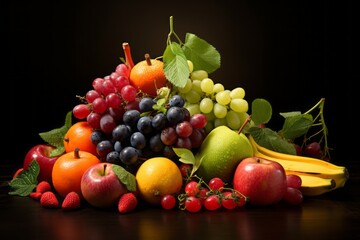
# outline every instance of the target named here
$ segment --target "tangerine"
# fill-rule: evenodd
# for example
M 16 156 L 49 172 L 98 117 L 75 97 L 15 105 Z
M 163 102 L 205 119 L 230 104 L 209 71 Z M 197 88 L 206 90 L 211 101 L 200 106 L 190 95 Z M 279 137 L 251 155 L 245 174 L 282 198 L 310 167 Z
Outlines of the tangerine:
M 140 196 L 144 201 L 152 205 L 161 205 L 161 201 L 162 197 L 169 194 L 171 195 L 179 193 L 182 187 L 183 183 L 181 172 L 179 168 L 173 161 L 168 158 L 164 157 L 154 157 L 149 159 L 142 163 L 136 173 L 137 189 Z
M 163 68 L 165 64 L 161 61 L 156 59 L 151 59 L 149 54 L 145 54 L 145 60 L 138 63 L 131 69 L 130 76 L 129 80 L 132 85 L 140 90 L 145 93 L 151 96 L 157 96 L 157 89 L 159 89 L 166 86 L 167 82 Z
M 93 130 L 91 126 L 89 125 L 87 121 L 79 121 L 71 126 L 66 133 L 64 137 L 64 144 L 65 152 L 72 152 L 77 148 L 81 149 L 83 151 L 89 152 L 97 156 L 96 145 L 91 140 L 91 135 Z
M 73 191 L 79 194 L 83 198 L 81 191 L 81 179 L 84 172 L 91 166 L 101 162 L 96 155 L 93 155 L 92 153 L 84 151 L 80 151 L 79 148 L 74 148 L 76 149 L 72 152 L 65 153 L 58 158 L 53 167 L 52 174 L 52 179 L 54 188 L 58 194 L 64 197 L 66 196 L 66 194 Z

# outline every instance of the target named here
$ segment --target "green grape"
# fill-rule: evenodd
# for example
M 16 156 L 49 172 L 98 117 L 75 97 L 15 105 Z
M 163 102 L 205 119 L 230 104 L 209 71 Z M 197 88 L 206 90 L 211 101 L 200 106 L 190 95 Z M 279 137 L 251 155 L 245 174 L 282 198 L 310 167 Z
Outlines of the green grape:
M 200 94 L 201 96 L 203 93 L 203 92 L 201 88 L 201 80 L 193 80 L 192 83 L 192 90 L 193 90 Z
M 245 90 L 243 88 L 239 87 L 236 88 L 232 90 L 231 89 L 230 96 L 233 99 L 241 98 L 242 100 L 245 96 Z
M 206 71 L 202 70 L 198 70 L 191 72 L 190 76 L 191 80 L 201 80 L 199 81 L 203 80 L 203 79 L 208 77 L 208 73 Z
M 212 79 L 208 78 L 204 78 L 201 82 L 201 90 L 207 94 L 211 94 L 213 91 L 214 83 Z
M 216 94 L 220 92 L 225 90 L 224 86 L 220 83 L 216 83 L 215 85 L 214 83 L 213 92 Z
M 215 103 L 214 108 L 213 106 L 213 111 L 216 118 L 225 118 L 227 114 L 227 108 L 224 106 L 218 103 Z
M 218 92 L 215 96 L 215 98 L 217 102 L 218 103 L 224 106 L 228 105 L 230 103 L 231 99 L 230 95 L 230 91 L 223 90 L 225 91 Z
M 189 69 L 189 70 L 190 75 L 193 71 L 193 65 L 192 61 L 188 60 L 187 61 Z
M 201 97 L 199 93 L 194 90 L 191 90 L 185 94 L 185 98 L 188 103 L 199 103 L 199 102 L 201 99 Z
M 208 113 L 212 112 L 213 108 L 213 100 L 209 98 L 206 97 L 204 98 L 200 101 L 199 107 L 201 112 L 204 113 Z
M 227 123 L 226 118 L 218 118 L 214 120 L 214 128 L 218 127 L 219 126 L 227 126 Z
M 178 90 L 180 93 L 184 93 L 184 94 L 189 92 L 192 88 L 192 80 L 189 78 L 186 83 L 186 85 L 182 88 L 178 88 Z
M 191 117 L 192 116 L 195 114 L 201 113 L 199 106 L 199 104 L 195 103 L 191 103 L 193 104 L 188 104 L 186 107 L 186 108 L 189 112 Z
M 210 113 L 203 113 L 205 116 L 207 120 L 208 121 L 212 121 L 216 118 L 212 110 Z
M 247 112 L 249 107 L 248 104 L 248 103 L 245 99 L 235 98 L 237 99 L 232 99 L 230 103 L 230 108 L 235 111 L 238 112 Z
M 235 111 L 231 110 L 227 112 L 226 118 L 227 126 L 232 129 L 234 130 L 238 130 L 241 126 L 240 116 Z

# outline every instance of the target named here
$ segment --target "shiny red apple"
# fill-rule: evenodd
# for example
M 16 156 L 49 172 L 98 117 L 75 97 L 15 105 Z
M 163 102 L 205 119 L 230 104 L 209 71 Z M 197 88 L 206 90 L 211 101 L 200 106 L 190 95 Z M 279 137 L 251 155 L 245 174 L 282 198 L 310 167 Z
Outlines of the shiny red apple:
M 120 196 L 128 191 L 126 187 L 120 180 L 113 170 L 113 164 L 106 162 L 102 162 L 92 166 L 85 171 L 82 177 L 81 182 L 81 191 L 84 198 L 89 204 L 95 207 L 102 208 L 108 208 L 114 206 L 119 200 Z
M 50 156 L 51 152 L 56 148 L 52 146 L 45 144 L 40 144 L 33 146 L 27 153 L 24 159 L 23 166 L 23 170 L 27 170 L 30 164 L 34 159 L 38 162 L 40 169 L 40 171 L 38 177 L 38 181 L 48 181 L 51 185 L 52 181 L 52 173 L 53 165 L 60 155 L 54 156 Z
M 287 183 L 286 174 L 283 166 L 276 162 L 264 158 L 256 157 L 249 157 L 242 160 L 238 165 L 235 171 L 233 179 L 233 187 L 240 192 L 249 198 L 249 203 L 253 205 L 268 205 L 280 202 L 283 198 L 287 188 Z

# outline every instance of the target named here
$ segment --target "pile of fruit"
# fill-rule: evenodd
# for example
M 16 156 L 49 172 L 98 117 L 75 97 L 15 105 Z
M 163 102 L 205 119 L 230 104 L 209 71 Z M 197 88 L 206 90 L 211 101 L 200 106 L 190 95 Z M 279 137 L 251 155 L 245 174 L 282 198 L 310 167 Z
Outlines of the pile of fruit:
M 220 67 L 220 55 L 214 47 L 196 35 L 188 33 L 183 43 L 174 32 L 172 18 L 170 16 L 170 29 L 165 50 L 161 58 L 151 58 L 149 54 L 145 54 L 145 59 L 134 64 L 129 43 L 123 43 L 124 59 L 108 76 L 95 78 L 85 96 L 78 96 L 79 102 L 66 116 L 64 126 L 39 134 L 45 142 L 36 145 L 27 152 L 22 169 L 17 170 L 9 184 L 11 195 L 28 196 L 40 202 L 42 207 L 70 210 L 78 209 L 85 204 L 98 208 L 116 208 L 121 213 L 135 211 L 139 203 L 170 210 L 176 208 L 190 212 L 198 212 L 202 210 L 233 209 L 249 204 L 254 205 L 288 204 L 301 205 L 305 196 L 317 196 L 344 186 L 348 178 L 347 168 L 331 164 L 327 142 L 327 131 L 323 115 L 324 98 L 320 100 L 313 108 L 304 113 L 294 112 L 282 113 L 285 119 L 284 126 L 279 132 L 266 127 L 272 116 L 271 104 L 263 98 L 255 99 L 250 105 L 245 98 L 245 90 L 240 86 L 230 90 L 210 78 L 210 74 Z M 312 135 L 312 130 L 319 126 L 321 130 Z M 314 118 L 311 114 L 316 110 L 320 111 Z M 319 140 L 312 140 L 320 134 Z M 178 41 L 171 41 L 172 36 Z

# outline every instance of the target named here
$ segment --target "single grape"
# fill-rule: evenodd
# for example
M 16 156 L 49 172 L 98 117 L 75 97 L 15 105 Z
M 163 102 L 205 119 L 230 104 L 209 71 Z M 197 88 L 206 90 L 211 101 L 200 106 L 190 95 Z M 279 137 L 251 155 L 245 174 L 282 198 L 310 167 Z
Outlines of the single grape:
M 97 113 L 102 114 L 107 110 L 108 106 L 105 99 L 101 97 L 99 97 L 95 99 L 94 100 L 92 103 L 92 110 Z
M 224 106 L 228 105 L 229 104 L 231 100 L 230 93 L 229 91 L 223 90 L 225 91 L 218 92 L 215 96 L 216 102 Z
M 113 130 L 116 126 L 116 123 L 113 117 L 109 114 L 104 114 L 106 115 L 101 116 L 100 123 L 100 129 L 106 134 L 111 134 Z
M 195 196 L 195 197 L 199 194 L 201 186 L 197 181 L 193 180 L 189 181 L 185 186 L 185 189 L 184 190 L 188 197 L 189 196 Z
M 109 107 L 108 109 L 108 113 L 113 117 L 116 122 L 120 122 L 118 121 L 122 120 L 125 110 L 122 105 L 118 107 L 114 108 L 113 107 Z
M 118 141 L 123 142 L 129 139 L 131 135 L 131 131 L 130 131 L 129 127 L 124 124 L 119 124 L 113 129 L 112 133 L 112 137 L 113 141 Z
M 182 121 L 176 125 L 176 132 L 179 137 L 183 137 L 184 138 L 188 137 L 192 134 L 193 130 L 193 128 L 189 121 Z
M 201 99 L 201 94 L 195 90 L 191 89 L 193 90 L 191 90 L 185 94 L 185 96 L 186 102 L 191 103 L 199 103 Z
M 202 70 L 196 70 L 192 72 L 191 73 L 190 75 L 192 80 L 201 80 L 199 81 L 203 80 L 203 79 L 208 77 L 208 73 L 206 71 Z
M 226 209 L 227 209 L 231 210 L 236 208 L 237 206 L 237 204 L 235 198 L 231 195 L 233 195 L 231 191 L 226 191 L 222 193 L 223 195 L 221 202 L 222 206 Z
M 216 104 L 214 105 L 213 110 L 215 117 L 221 119 L 221 118 L 225 118 L 227 114 L 227 108 L 225 106 L 218 103 L 214 103 Z
M 166 115 L 167 119 L 170 124 L 176 124 L 184 120 L 184 110 L 183 112 L 182 108 L 178 107 L 174 106 L 176 107 L 171 107 L 167 110 Z
M 305 156 L 316 158 L 321 158 L 321 146 L 319 142 L 312 142 L 304 146 L 303 152 Z
M 212 79 L 208 78 L 204 78 L 201 82 L 201 89 L 203 92 L 207 94 L 211 94 L 213 91 L 214 83 Z
M 191 150 L 192 148 L 191 140 L 187 137 L 186 138 L 180 137 L 178 137 L 176 142 L 175 145 L 178 148 L 185 148 Z
M 101 97 L 101 94 L 97 91 L 93 89 L 91 90 L 90 90 L 86 93 L 85 98 L 87 102 L 88 103 L 92 103 L 96 98 Z
M 232 89 L 230 93 L 230 97 L 233 99 L 237 99 L 238 98 L 243 99 L 245 96 L 245 90 L 243 88 L 239 87 Z
M 123 123 L 132 127 L 136 127 L 137 123 L 140 118 L 140 112 L 137 110 L 129 110 L 125 112 L 123 116 Z
M 102 78 L 95 78 L 92 83 L 92 86 L 94 89 L 95 90 L 99 93 L 102 93 L 103 91 L 103 85 L 104 79 Z
M 110 77 L 106 79 L 104 79 L 103 83 L 102 92 L 105 97 L 111 93 L 115 93 L 116 89 L 115 89 L 114 85 L 110 79 Z
M 172 107 L 177 106 L 175 107 L 180 107 L 182 108 L 184 106 L 185 102 L 184 98 L 182 96 L 178 95 L 174 95 L 170 98 L 169 102 L 169 106 Z
M 212 99 L 206 97 L 202 99 L 199 105 L 199 108 L 201 112 L 207 114 L 205 113 L 209 113 L 212 112 L 214 104 Z
M 190 79 L 188 79 L 184 87 L 182 88 L 178 88 L 178 91 L 183 94 L 188 93 L 192 88 L 192 80 Z
M 163 209 L 169 210 L 174 208 L 176 204 L 176 200 L 175 196 L 168 194 L 164 196 L 163 196 L 161 200 L 161 205 Z
M 108 153 L 106 157 L 106 162 L 112 163 L 115 164 L 120 164 L 120 153 L 117 151 L 112 151 Z
M 151 123 L 152 127 L 156 130 L 161 130 L 165 128 L 167 122 L 167 118 L 166 118 L 165 114 L 164 114 L 161 112 L 157 113 L 152 119 Z
M 94 130 L 91 134 L 90 139 L 91 137 L 91 142 L 96 145 L 100 142 L 107 139 L 106 138 L 106 137 L 103 132 L 98 130 Z
M 164 148 L 165 145 L 164 144 L 161 140 L 161 136 L 159 132 L 158 134 L 156 134 L 150 137 L 149 143 L 150 147 L 150 149 L 154 152 L 162 152 Z
M 136 163 L 138 159 L 138 152 L 134 147 L 128 146 L 124 148 L 123 148 L 120 153 L 120 158 L 121 162 L 127 165 L 132 165 Z
M 189 140 L 190 138 L 192 148 L 199 148 L 201 145 L 205 137 L 203 131 L 200 129 L 193 129 L 192 133 L 189 137 Z
M 79 104 L 77 105 L 73 108 L 72 112 L 75 118 L 82 120 L 80 119 L 86 119 L 89 114 L 91 113 L 91 110 L 88 104 Z
M 225 90 L 224 86 L 220 83 L 216 83 L 215 85 L 214 83 L 213 92 L 213 93 L 217 94 L 218 93 Z
M 200 114 L 196 114 L 192 115 L 190 119 L 190 123 L 193 128 L 199 129 L 204 128 L 207 122 L 207 120 L 205 116 L 206 115 Z
M 205 209 L 212 211 L 214 211 L 221 208 L 222 204 L 221 206 L 221 203 L 219 199 L 219 196 L 215 194 L 209 196 L 205 199 L 204 204 Z
M 96 148 L 97 154 L 98 154 L 100 158 L 105 158 L 109 152 L 113 151 L 114 150 L 113 147 L 113 143 L 112 145 L 111 141 L 107 140 L 102 140 L 104 141 L 100 141 L 97 145 Z
M 291 174 L 287 174 L 286 177 L 287 182 L 287 186 L 290 187 L 298 189 L 300 189 L 300 188 L 302 184 L 302 180 L 300 176 L 299 175 Z
M 153 106 L 155 103 L 154 99 L 150 97 L 145 97 L 140 100 L 139 105 L 140 112 L 148 112 L 154 110 L 153 107 Z
M 190 115 L 191 116 L 195 114 L 201 113 L 200 107 L 198 103 L 191 103 L 193 104 L 188 104 L 185 106 L 187 107 L 182 109 L 187 109 Z
M 303 196 L 302 192 L 298 189 L 290 187 L 287 187 L 285 194 L 282 200 L 291 205 L 300 205 L 303 201 Z
M 137 123 L 137 128 L 141 133 L 145 134 L 149 134 L 153 131 L 152 124 L 152 119 L 148 116 L 143 116 L 141 117 L 140 117 Z
M 122 88 L 120 93 L 121 93 L 122 98 L 126 101 L 130 102 L 135 100 L 137 93 L 137 89 L 133 86 L 129 84 L 130 85 L 127 85 Z
M 87 121 L 92 128 L 95 129 L 100 129 L 100 126 L 101 114 L 95 112 L 91 112 L 87 117 Z
M 130 140 L 130 142 L 131 146 L 139 150 L 143 149 L 146 145 L 146 137 L 140 132 L 135 132 L 131 135 Z
M 193 196 L 190 196 L 186 198 L 184 206 L 186 211 L 193 213 L 199 212 L 201 210 L 202 206 L 201 200 L 200 199 Z
M 172 127 L 167 127 L 161 131 L 161 137 L 160 135 L 162 142 L 166 145 L 172 145 L 176 143 L 178 136 L 176 133 L 176 130 Z
M 245 99 L 235 98 L 237 99 L 232 99 L 230 103 L 230 108 L 236 112 L 247 112 L 249 107 L 248 104 L 248 103 Z
M 107 104 L 108 107 L 117 108 L 122 105 L 122 100 L 121 96 L 116 93 L 112 92 L 113 93 L 109 93 L 106 97 L 105 100 Z

